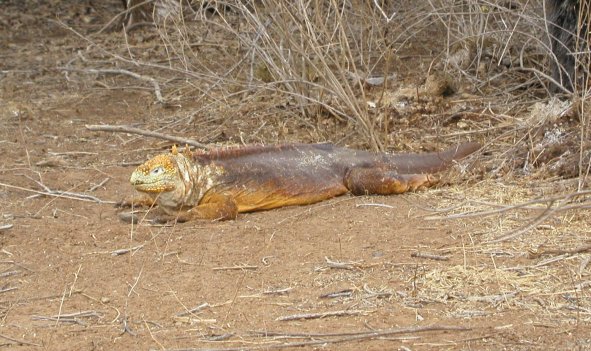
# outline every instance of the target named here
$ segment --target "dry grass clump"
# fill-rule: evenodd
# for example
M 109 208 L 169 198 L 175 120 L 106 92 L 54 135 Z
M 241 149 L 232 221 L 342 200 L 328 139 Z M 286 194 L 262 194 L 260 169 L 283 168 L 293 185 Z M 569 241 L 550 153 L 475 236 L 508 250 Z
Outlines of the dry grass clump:
M 447 30 L 446 49 L 442 63 L 445 69 L 456 71 L 473 86 L 475 90 L 484 95 L 495 94 L 507 99 L 535 97 L 536 90 L 526 89 L 544 82 L 542 78 L 548 78 L 544 71 L 544 55 L 551 50 L 544 42 L 544 22 L 541 16 L 541 1 L 525 2 L 495 2 L 474 0 L 466 1 L 439 0 L 430 2 L 436 15 Z M 535 75 L 529 73 L 535 71 Z M 539 97 L 541 92 L 537 91 Z
M 493 1 L 471 0 L 466 1 L 430 0 L 434 14 L 439 17 L 441 24 L 447 29 L 446 50 L 443 61 L 444 68 L 457 71 L 481 93 L 502 95 L 506 98 L 543 97 L 548 95 L 550 81 L 559 84 L 548 72 L 551 63 L 563 64 L 552 49 L 551 42 L 553 33 L 551 28 L 554 18 L 551 6 L 543 1 Z M 563 38 L 558 38 L 564 50 L 568 50 L 575 59 L 576 71 L 581 77 L 589 74 L 589 33 L 584 29 L 589 27 L 589 1 L 579 1 L 578 23 L 571 23 L 563 28 L 568 33 L 574 28 L 572 45 Z M 583 92 L 583 96 L 589 93 L 588 82 L 579 79 L 579 85 L 576 90 Z M 574 8 L 575 1 L 569 1 L 567 8 Z M 562 10 L 559 19 L 569 18 Z M 565 72 L 571 70 L 564 67 Z
M 486 119 L 480 119 L 477 124 L 480 130 L 486 131 L 486 140 L 491 141 L 490 150 L 495 156 L 488 159 L 485 166 L 487 174 L 497 175 L 530 176 L 536 179 L 566 178 L 579 177 L 576 189 L 581 190 L 586 183 L 590 165 L 589 124 L 590 116 L 588 103 L 591 92 L 588 79 L 580 79 L 589 76 L 591 38 L 588 31 L 590 18 L 589 14 L 590 2 L 585 0 L 579 2 L 578 24 L 569 22 L 566 32 L 576 28 L 572 45 L 561 36 L 560 50 L 567 52 L 564 57 L 574 56 L 575 92 L 563 97 L 563 101 L 549 97 L 554 84 L 560 85 L 550 73 L 550 67 L 566 62 L 551 47 L 552 36 L 557 31 L 552 30 L 550 9 L 544 1 L 492 1 L 470 0 L 466 1 L 432 0 L 430 4 L 434 13 L 446 29 L 446 48 L 435 68 L 445 71 L 464 82 L 471 92 L 483 97 L 486 107 L 481 110 L 496 116 Z M 569 67 L 561 67 L 562 72 L 570 71 Z M 575 2 L 569 2 L 569 10 Z M 562 13 L 560 18 L 569 18 Z M 475 109 L 478 103 L 471 103 Z
M 274 142 L 288 140 L 294 128 L 300 132 L 291 138 L 306 141 L 332 140 L 338 143 L 377 149 L 432 150 L 457 141 L 478 140 L 485 144 L 483 151 L 465 163 L 471 167 L 456 170 L 455 177 L 471 178 L 469 188 L 446 187 L 413 196 L 427 203 L 435 194 L 439 206 L 424 219 L 456 219 L 464 229 L 449 234 L 462 245 L 444 248 L 452 261 L 422 266 L 402 271 L 375 269 L 390 275 L 376 277 L 373 286 L 402 280 L 407 292 L 387 291 L 387 298 L 402 298 L 406 306 L 434 303 L 446 305 L 445 312 L 457 318 L 472 318 L 524 308 L 565 323 L 591 319 L 589 297 L 590 238 L 588 213 L 591 203 L 586 187 L 589 170 L 589 87 L 584 87 L 564 100 L 548 97 L 547 57 L 551 52 L 546 40 L 542 1 L 512 2 L 431 0 L 418 5 L 396 7 L 394 2 L 378 1 L 263 0 L 255 2 L 230 1 L 204 6 L 200 3 L 161 12 L 151 27 L 138 27 L 122 34 L 125 45 L 116 45 L 99 37 L 84 37 L 90 45 L 64 66 L 67 72 L 126 75 L 151 91 L 162 106 L 180 111 L 165 119 L 159 114 L 143 121 L 151 128 L 198 135 L 200 142 Z M 360 287 L 369 274 L 353 271 L 315 278 L 314 288 L 344 281 Z M 359 289 L 351 293 L 362 305 L 376 294 Z M 124 80 L 114 79 L 107 82 L 120 87 Z M 578 56 L 583 63 L 590 54 L 583 51 Z
M 590 290 L 591 240 L 589 233 L 591 222 L 587 214 L 591 205 L 589 190 L 573 193 L 570 189 L 576 187 L 577 179 L 566 181 L 555 180 L 531 185 L 527 180 L 500 183 L 493 180 L 487 180 L 471 186 L 469 192 L 452 186 L 438 191 L 437 208 L 429 211 L 424 218 L 429 221 L 443 221 L 453 219 L 458 224 L 456 231 L 451 234 L 459 242 L 456 246 L 440 248 L 451 259 L 449 263 L 423 267 L 419 272 L 409 272 L 406 279 L 412 283 L 412 298 L 415 302 L 445 304 L 447 313 L 456 318 L 475 318 L 525 309 L 535 312 L 540 321 L 548 321 L 567 324 L 591 320 Z
M 544 265 L 536 264 L 508 267 L 480 267 L 460 265 L 431 269 L 414 282 L 418 288 L 415 299 L 431 303 L 441 303 L 446 305 L 446 312 L 455 318 L 475 318 L 513 310 L 525 309 L 536 312 L 541 320 L 546 319 L 568 323 L 577 319 L 586 321 L 591 320 L 590 306 L 588 296 L 588 281 L 575 278 L 564 266 L 571 266 L 575 260 L 562 258 L 562 261 L 556 260 L 553 266 L 548 267 Z
M 370 147 L 377 150 L 386 147 L 382 131 L 387 130 L 386 122 L 377 118 L 376 107 L 370 103 L 369 90 L 376 86 L 382 93 L 395 77 L 393 63 L 397 39 L 402 39 L 402 35 L 395 36 L 411 19 L 407 18 L 401 21 L 393 21 L 394 17 L 399 18 L 396 8 L 385 2 L 293 1 L 289 2 L 268 0 L 246 5 L 239 2 L 225 4 L 224 12 L 218 12 L 216 18 L 208 20 L 206 16 L 200 16 L 207 21 L 215 22 L 219 28 L 233 36 L 242 50 L 241 59 L 235 66 L 235 71 L 224 75 L 224 84 L 237 85 L 245 98 L 270 94 L 283 97 L 282 105 L 297 112 L 298 117 L 306 119 L 320 119 L 326 116 L 345 123 L 353 123 Z
M 548 59 L 551 55 L 542 1 L 511 2 L 433 0 L 410 4 L 381 1 L 292 1 L 263 0 L 255 2 L 228 1 L 155 8 L 153 27 L 138 27 L 122 34 L 126 45 L 119 47 L 87 37 L 89 48 L 66 65 L 65 70 L 78 70 L 96 74 L 124 74 L 153 87 L 157 101 L 168 107 L 183 107 L 171 120 L 151 119 L 154 128 L 174 129 L 178 133 L 198 133 L 196 139 L 203 143 L 224 142 L 330 141 L 380 150 L 394 147 L 398 150 L 437 150 L 443 145 L 470 139 L 482 141 L 485 147 L 468 174 L 473 179 L 513 180 L 525 177 L 529 182 L 577 177 L 579 181 L 556 193 L 563 194 L 584 189 L 590 168 L 588 88 L 580 89 L 565 102 L 548 96 Z M 587 62 L 590 53 L 584 50 L 577 55 L 581 63 Z M 589 1 L 581 1 L 581 9 L 589 8 Z M 583 202 L 580 197 L 565 200 Z
M 424 2 L 400 3 L 381 1 L 263 1 L 194 2 L 180 7 L 178 2 L 158 1 L 152 10 L 153 25 L 130 24 L 123 37 L 125 45 L 117 47 L 88 36 L 89 49 L 67 64 L 65 69 L 90 67 L 93 74 L 116 74 L 115 65 L 119 72 L 154 86 L 156 100 L 166 106 L 183 108 L 177 119 L 162 127 L 171 128 L 186 125 L 198 131 L 200 142 L 277 142 L 285 140 L 315 141 L 324 140 L 381 150 L 392 148 L 399 150 L 433 149 L 468 138 L 488 142 L 486 150 L 493 154 L 483 164 L 487 174 L 580 177 L 582 187 L 588 167 L 588 89 L 584 87 L 571 97 L 569 105 L 556 110 L 556 101 L 548 101 L 548 58 L 552 58 L 543 1 L 428 0 Z M 588 61 L 589 52 L 582 46 L 577 55 L 579 66 Z M 589 6 L 588 1 L 581 1 L 581 14 Z M 304 130 L 303 135 L 293 135 L 294 130 Z
M 576 192 L 571 191 L 577 184 L 577 179 L 565 181 L 553 180 L 531 184 L 529 179 L 517 179 L 511 183 L 500 183 L 495 180 L 490 179 L 471 186 L 470 194 L 451 186 L 440 190 L 442 198 L 436 210 L 425 218 L 432 220 L 451 219 L 461 219 L 470 223 L 474 221 L 487 224 L 485 232 L 471 232 L 471 241 L 491 243 L 520 240 L 525 249 L 538 245 L 543 245 L 549 241 L 571 242 L 568 235 L 585 232 L 590 223 L 584 214 L 590 207 L 591 192 L 584 190 Z M 576 237 L 572 240 L 583 240 L 572 244 L 584 244 L 585 237 Z M 529 238 L 527 232 L 521 230 L 525 227 L 536 234 Z
M 384 95 L 399 86 L 408 73 L 399 68 L 412 68 L 412 79 L 420 84 L 425 77 L 431 59 L 428 55 L 432 44 L 443 47 L 434 33 L 440 33 L 425 3 L 401 5 L 383 1 L 282 1 L 268 0 L 253 2 L 230 1 L 211 3 L 194 3 L 190 6 L 174 7 L 168 11 L 155 7 L 153 27 L 130 25 L 131 31 L 124 36 L 125 46 L 103 46 L 94 38 L 85 38 L 91 45 L 90 50 L 68 63 L 67 69 L 82 66 L 110 66 L 105 56 L 115 65 L 144 75 L 134 77 L 151 83 L 158 82 L 163 94 L 157 100 L 165 106 L 198 105 L 192 116 L 182 120 L 196 122 L 194 115 L 215 115 L 231 106 L 234 113 L 246 106 L 251 110 L 258 106 L 257 123 L 266 123 L 278 114 L 283 121 L 295 120 L 321 138 L 367 146 L 373 149 L 384 149 L 393 143 L 392 131 L 399 129 L 397 107 L 410 105 L 405 101 L 415 99 L 414 108 L 402 112 L 403 124 L 423 112 L 440 111 L 447 105 L 413 94 L 402 97 L 399 104 L 384 104 Z M 326 125 L 334 123 L 349 135 L 327 135 L 321 132 Z M 93 73 L 115 74 L 114 71 L 94 70 Z M 233 119 L 229 110 L 222 120 Z M 422 107 L 425 102 L 433 106 Z

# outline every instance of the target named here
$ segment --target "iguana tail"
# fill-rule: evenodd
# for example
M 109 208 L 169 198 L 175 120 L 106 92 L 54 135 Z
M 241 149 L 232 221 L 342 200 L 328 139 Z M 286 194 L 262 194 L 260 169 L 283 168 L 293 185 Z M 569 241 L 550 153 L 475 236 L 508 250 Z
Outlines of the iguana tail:
M 481 148 L 480 143 L 468 142 L 451 147 L 446 150 L 440 152 L 436 152 L 415 154 L 396 154 L 388 155 L 388 163 L 394 166 L 395 170 L 401 174 L 434 173 L 446 169 L 456 160 L 462 159 Z

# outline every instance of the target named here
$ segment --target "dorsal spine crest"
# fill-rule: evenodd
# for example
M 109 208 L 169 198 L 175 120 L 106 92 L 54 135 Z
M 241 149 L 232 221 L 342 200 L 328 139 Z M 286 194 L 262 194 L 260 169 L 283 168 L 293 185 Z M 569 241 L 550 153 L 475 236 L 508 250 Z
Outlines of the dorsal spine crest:
M 280 144 L 271 146 L 260 144 L 250 145 L 244 146 L 240 145 L 234 146 L 227 146 L 219 147 L 207 150 L 197 150 L 191 154 L 194 158 L 208 160 L 225 159 L 250 155 L 255 154 L 261 154 L 293 149 L 297 149 L 303 144 Z

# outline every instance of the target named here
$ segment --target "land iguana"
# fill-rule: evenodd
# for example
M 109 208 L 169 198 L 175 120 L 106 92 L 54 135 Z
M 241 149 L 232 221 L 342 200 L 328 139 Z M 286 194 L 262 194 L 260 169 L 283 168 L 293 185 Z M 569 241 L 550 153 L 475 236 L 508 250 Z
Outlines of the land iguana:
M 432 174 L 448 167 L 456 160 L 463 158 L 481 147 L 476 143 L 465 143 L 450 148 L 444 151 L 419 154 L 398 154 L 376 153 L 339 147 L 328 144 L 291 144 L 272 146 L 252 146 L 193 153 L 187 148 L 180 153 L 174 145 L 170 153 L 157 155 L 140 166 L 132 173 L 130 181 L 136 190 L 147 195 L 143 199 L 133 200 L 135 205 L 151 206 L 157 204 L 166 214 L 155 219 L 159 222 L 176 221 L 182 222 L 197 219 L 235 219 L 238 213 L 272 209 L 284 206 L 312 204 L 350 192 L 355 195 L 373 194 L 386 195 L 403 193 L 436 184 L 437 180 Z M 131 205 L 130 200 L 121 205 Z

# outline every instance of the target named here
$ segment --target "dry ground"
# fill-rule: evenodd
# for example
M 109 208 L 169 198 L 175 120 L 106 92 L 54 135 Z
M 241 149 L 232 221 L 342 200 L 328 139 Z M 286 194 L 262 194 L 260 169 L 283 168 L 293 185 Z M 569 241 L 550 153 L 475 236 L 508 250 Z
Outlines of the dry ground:
M 127 180 L 134 165 L 167 148 L 171 143 L 130 135 L 86 131 L 85 124 L 128 124 L 151 130 L 180 117 L 192 102 L 184 100 L 183 107 L 163 107 L 154 103 L 153 91 L 129 77 L 72 76 L 57 69 L 89 45 L 55 23 L 55 18 L 75 23 L 105 23 L 117 10 L 118 0 L 107 3 L 104 17 L 64 2 L 41 2 L 38 7 L 19 1 L 0 1 L 0 133 L 0 318 L 0 347 L 21 350 L 275 349 L 299 346 L 311 349 L 375 350 L 478 349 L 591 349 L 590 324 L 591 320 L 588 211 L 563 212 L 513 240 L 490 245 L 485 242 L 512 230 L 539 212 L 512 210 L 499 216 L 438 220 L 429 217 L 494 208 L 483 203 L 504 204 L 521 202 L 555 193 L 557 188 L 572 189 L 572 181 L 541 183 L 519 177 L 454 179 L 455 184 L 414 194 L 388 197 L 342 197 L 316 205 L 240 215 L 237 220 L 224 222 L 194 222 L 171 226 L 131 225 L 121 222 L 112 203 L 132 194 Z M 207 116 L 189 126 L 163 131 L 207 142 L 246 141 L 337 140 L 352 127 L 320 123 L 314 129 L 267 115 L 256 115 L 257 105 L 238 112 L 223 124 Z M 102 201 L 40 195 L 44 188 L 91 196 Z M 414 148 L 422 142 L 417 135 L 408 134 L 398 147 Z M 281 320 L 295 315 L 324 313 L 324 318 Z M 122 40 L 120 31 L 104 33 L 100 40 Z M 462 163 L 474 167 L 484 153 Z

